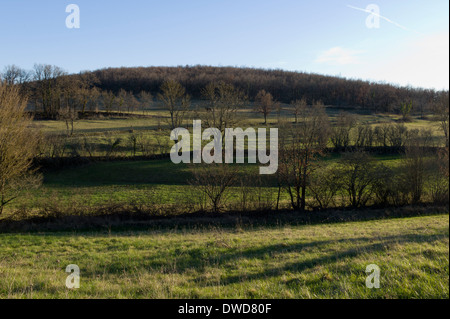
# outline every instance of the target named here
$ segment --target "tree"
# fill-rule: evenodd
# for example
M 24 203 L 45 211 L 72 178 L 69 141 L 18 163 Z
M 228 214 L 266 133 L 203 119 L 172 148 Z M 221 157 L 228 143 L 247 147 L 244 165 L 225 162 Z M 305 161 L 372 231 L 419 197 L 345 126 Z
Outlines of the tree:
M 431 165 L 432 167 L 431 171 L 429 175 L 431 182 L 429 187 L 431 191 L 432 199 L 434 203 L 449 203 L 449 147 L 444 147 L 437 152 L 437 154 L 434 154 Z
M 128 91 L 143 88 L 152 94 L 157 93 L 161 84 L 165 79 L 172 78 L 177 80 L 189 89 L 189 94 L 196 99 L 202 98 L 202 89 L 207 83 L 224 81 L 245 92 L 247 96 L 255 97 L 261 89 L 268 91 L 283 103 L 288 103 L 304 96 L 309 102 L 320 97 L 325 104 L 338 106 L 343 105 L 358 105 L 365 109 L 369 109 L 378 112 L 390 112 L 394 105 L 399 106 L 399 101 L 412 101 L 416 108 L 422 99 L 428 99 L 437 93 L 433 90 L 400 87 L 390 84 L 372 83 L 365 81 L 326 76 L 307 73 L 276 70 L 271 71 L 259 69 L 226 67 L 188 66 L 186 67 L 110 68 L 99 70 L 94 72 L 101 82 L 101 89 L 115 91 L 119 88 L 123 88 Z
M 410 114 L 412 110 L 412 108 L 413 102 L 411 101 L 407 102 L 405 102 L 401 103 L 400 109 L 401 115 L 402 113 L 402 118 L 403 122 L 409 121 Z
M 429 160 L 428 156 L 427 147 L 430 137 L 429 132 L 422 130 L 412 130 L 409 135 L 406 143 L 405 152 L 403 159 L 403 163 L 406 171 L 405 176 L 405 180 L 413 204 L 418 204 L 421 200 L 423 195 L 428 161 Z
M 142 110 L 142 114 L 145 115 L 145 110 L 150 107 L 151 107 L 153 102 L 153 95 L 145 91 L 141 91 L 138 96 L 138 98 L 141 110 Z
M 232 85 L 222 82 L 216 83 L 209 83 L 202 91 L 202 95 L 206 100 L 206 105 L 204 109 L 198 112 L 200 117 L 204 120 L 207 127 L 220 129 L 223 138 L 226 129 L 235 126 L 240 120 L 237 114 L 238 110 L 243 107 L 247 98 L 243 92 Z
M 77 106 L 81 112 L 81 113 L 85 113 L 87 109 L 94 110 L 94 105 L 97 101 L 100 94 L 99 90 L 94 86 L 99 83 L 94 74 L 87 72 L 80 72 L 80 74 L 76 75 L 77 81 L 76 96 L 77 102 Z
M 122 108 L 126 102 L 127 97 L 127 93 L 124 89 L 120 89 L 120 90 L 116 97 L 117 107 L 118 114 L 121 115 L 122 113 Z
M 321 209 L 325 209 L 335 204 L 335 197 L 340 187 L 340 176 L 336 172 L 336 170 L 332 167 L 327 167 L 323 165 L 324 167 L 319 166 L 314 172 L 311 176 L 309 185 L 309 189 L 313 198 L 313 202 L 315 207 L 319 207 Z
M 353 129 L 357 123 L 356 117 L 354 115 L 344 112 L 340 112 L 337 118 L 336 123 L 331 130 L 331 141 L 335 148 L 340 149 L 346 149 L 350 146 L 351 140 L 351 133 Z
M 78 109 L 79 103 L 77 96 L 81 83 L 80 79 L 77 77 L 63 76 L 58 79 L 59 83 L 59 88 L 55 93 L 59 94 L 60 101 L 59 106 L 55 111 L 57 112 L 57 119 L 61 120 L 65 122 L 68 136 L 73 135 L 74 126 L 74 122 L 78 119 Z
M 67 135 L 72 137 L 74 130 L 74 125 L 76 120 L 78 120 L 78 112 L 77 112 L 72 108 L 68 106 L 60 109 L 58 115 L 58 119 L 64 121 L 66 126 Z
M 138 100 L 134 94 L 132 93 L 134 92 L 128 92 L 127 99 L 126 98 L 127 111 L 129 114 L 132 110 L 132 112 L 136 112 L 138 109 L 140 104 Z
M 161 93 L 158 94 L 158 98 L 162 101 L 165 107 L 169 111 L 170 117 L 170 121 L 169 123 L 171 131 L 176 128 L 181 127 L 185 119 L 186 112 L 189 110 L 190 104 L 190 97 L 186 93 L 185 88 L 179 83 L 173 80 L 167 80 L 162 84 L 161 89 Z
M 300 123 L 296 125 L 288 124 L 282 130 L 280 149 L 279 182 L 287 192 L 290 198 L 292 209 L 304 211 L 306 207 L 306 191 L 308 186 L 310 174 L 314 171 L 316 157 L 322 154 L 326 146 L 329 134 L 329 125 L 328 118 L 325 112 L 323 104 L 318 103 L 301 113 Z
M 0 76 L 7 85 L 22 84 L 30 80 L 31 76 L 30 72 L 27 71 L 15 65 L 9 65 L 4 68 L 4 70 Z
M 387 127 L 387 140 L 389 143 L 389 145 L 395 148 L 400 149 L 405 146 L 405 144 L 407 140 L 409 132 L 408 128 L 402 123 L 398 123 L 394 124 L 389 124 Z
M 255 101 L 255 109 L 257 113 L 259 113 L 263 114 L 264 118 L 264 123 L 262 124 L 267 124 L 267 118 L 276 106 L 276 102 L 275 102 L 271 93 L 264 91 L 266 90 L 260 90 L 256 96 Z
M 21 95 L 18 87 L 14 85 L 6 85 L 0 81 L 0 215 L 3 211 L 5 206 L 18 197 L 27 188 L 38 185 L 40 181 L 39 177 L 35 177 L 31 168 L 33 159 L 37 152 L 37 147 L 39 140 L 38 135 L 34 131 L 30 129 L 31 119 L 25 112 L 26 104 L 26 100 Z
M 193 177 L 190 183 L 193 186 L 207 199 L 213 212 L 220 212 L 226 202 L 228 189 L 236 182 L 237 174 L 237 166 L 229 164 L 203 164 L 201 165 L 196 165 L 193 169 Z
M 388 146 L 388 137 L 390 126 L 390 125 L 385 123 L 375 127 L 374 132 L 374 138 L 377 144 L 381 146 L 386 147 Z
M 105 109 L 108 114 L 112 111 L 113 106 L 116 99 L 116 97 L 114 93 L 110 91 L 103 91 L 101 94 L 102 97 L 102 101 Z
M 93 111 L 97 101 L 100 95 L 100 93 L 96 87 L 92 88 L 80 87 L 77 93 L 78 104 L 80 105 L 80 110 L 83 115 L 86 111 L 88 109 L 91 111 Z
M 354 208 L 365 206 L 371 198 L 373 194 L 371 188 L 376 178 L 376 166 L 373 158 L 366 153 L 358 150 L 354 152 L 344 153 L 337 168 L 337 173 L 340 178 L 341 187 L 349 205 Z
M 434 108 L 434 111 L 436 115 L 436 120 L 438 121 L 440 128 L 442 131 L 444 135 L 445 146 L 448 148 L 449 146 L 449 99 L 448 92 L 441 94 Z
M 302 100 L 296 100 L 291 102 L 292 111 L 291 111 L 295 118 L 295 123 L 298 123 L 298 119 L 301 113 L 305 110 L 307 106 L 307 102 L 305 98 L 300 99 Z
M 55 120 L 61 107 L 61 98 L 62 84 L 64 80 L 63 76 L 67 74 L 64 70 L 56 66 L 40 64 L 36 64 L 34 67 L 34 80 L 36 99 L 38 99 L 42 106 L 44 115 Z
M 357 126 L 356 131 L 355 146 L 358 148 L 372 147 L 373 146 L 374 138 L 374 131 L 370 125 L 368 124 L 361 124 Z

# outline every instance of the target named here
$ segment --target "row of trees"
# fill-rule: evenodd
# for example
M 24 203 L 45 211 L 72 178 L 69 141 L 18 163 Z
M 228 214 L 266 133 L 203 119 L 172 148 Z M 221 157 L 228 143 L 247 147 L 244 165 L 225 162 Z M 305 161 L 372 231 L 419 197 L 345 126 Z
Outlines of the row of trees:
M 207 127 L 216 127 L 223 133 L 226 127 L 235 127 L 243 118 L 238 116 L 238 111 L 247 103 L 248 98 L 243 91 L 230 84 L 223 82 L 213 82 L 207 85 L 202 91 L 202 99 L 206 102 L 196 109 L 190 108 L 190 97 L 182 85 L 174 80 L 167 80 L 162 86 L 158 96 L 170 114 L 170 129 L 186 125 L 191 118 L 201 118 Z M 340 111 L 333 126 L 328 125 L 327 139 L 333 147 L 339 150 L 345 150 L 351 147 L 370 148 L 374 146 L 389 147 L 400 149 L 404 147 L 409 135 L 416 132 L 408 130 L 403 121 L 396 123 L 385 123 L 375 126 L 368 124 L 360 123 L 357 115 Z M 311 110 L 320 109 L 322 118 L 328 117 L 325 112 L 325 107 L 322 101 L 313 101 L 312 106 L 308 104 L 305 98 L 298 100 L 291 101 L 290 106 L 282 109 L 281 103 L 276 101 L 270 92 L 262 90 L 257 94 L 254 106 L 255 112 L 263 115 L 265 125 L 270 114 L 276 110 L 278 117 L 278 124 L 282 124 L 287 118 L 280 115 L 282 110 L 294 117 L 296 127 L 301 127 L 311 116 Z M 434 106 L 434 119 L 445 136 L 445 146 L 449 145 L 449 114 L 448 99 Z M 424 138 L 429 139 L 429 146 L 433 146 L 432 129 L 423 131 Z
M 274 99 L 283 103 L 305 99 L 308 104 L 312 104 L 316 100 L 320 100 L 329 105 L 359 107 L 370 110 L 402 113 L 407 105 L 410 111 L 423 116 L 434 109 L 436 105 L 448 101 L 448 91 L 438 91 L 407 87 L 401 87 L 385 84 L 305 73 L 292 72 L 277 70 L 265 70 L 246 68 L 216 67 L 197 66 L 193 67 L 165 67 L 104 69 L 92 72 L 82 72 L 81 74 L 69 75 L 60 68 L 55 66 L 37 64 L 32 71 L 27 71 L 15 66 L 8 66 L 3 72 L 3 79 L 8 83 L 14 83 L 25 84 L 33 93 L 35 105 L 43 108 L 45 112 L 54 113 L 55 108 L 59 109 L 62 103 L 58 98 L 64 93 L 70 95 L 64 87 L 71 87 L 75 86 L 81 89 L 90 89 L 95 88 L 102 92 L 110 92 L 117 97 L 122 89 L 136 97 L 144 91 L 155 96 L 159 93 L 164 82 L 168 79 L 172 79 L 181 84 L 193 99 L 202 99 L 204 95 L 203 89 L 210 83 L 223 81 L 232 85 L 243 92 L 251 101 L 262 100 L 261 91 L 270 92 Z
M 270 209 L 278 208 L 281 196 L 285 194 L 288 198 L 291 208 L 297 211 L 304 211 L 309 207 L 324 209 L 332 207 L 348 207 L 357 208 L 372 205 L 386 206 L 393 205 L 417 204 L 421 202 L 448 203 L 449 197 L 449 147 L 435 149 L 430 147 L 429 133 L 425 130 L 411 130 L 407 135 L 400 161 L 395 165 L 389 166 L 377 160 L 362 148 L 357 147 L 342 152 L 339 159 L 331 164 L 327 155 L 327 145 L 332 129 L 322 104 L 318 103 L 303 112 L 299 124 L 285 123 L 281 128 L 281 137 L 279 155 L 279 167 L 276 177 L 278 188 L 278 197 L 264 207 Z M 216 211 L 223 209 L 230 194 L 230 188 L 246 186 L 241 199 L 242 203 L 248 201 L 250 187 L 245 181 L 257 180 L 257 176 L 244 176 L 244 182 L 238 179 L 237 166 L 229 165 L 208 165 L 192 167 L 194 178 L 191 182 L 209 204 L 201 206 Z M 273 194 L 264 193 L 267 201 Z M 269 187 L 274 184 L 268 182 L 265 187 Z M 261 190 L 261 184 L 255 186 Z
M 202 89 L 210 83 L 223 81 L 232 84 L 244 92 L 253 101 L 261 90 L 271 93 L 277 101 L 287 103 L 304 98 L 311 104 L 315 100 L 322 100 L 326 105 L 349 106 L 356 106 L 375 111 L 400 112 L 401 102 L 412 102 L 412 111 L 419 114 L 424 114 L 432 109 L 434 104 L 448 97 L 448 92 L 438 92 L 433 90 L 408 87 L 398 87 L 393 85 L 319 75 L 315 74 L 277 70 L 266 70 L 247 68 L 195 66 L 191 67 L 184 67 L 110 68 L 93 72 L 100 81 L 99 85 L 102 89 L 116 91 L 124 89 L 137 93 L 144 90 L 156 94 L 165 80 L 171 78 L 182 84 L 194 99 L 202 98 Z
M 363 125 L 356 126 L 355 121 L 350 115 L 341 115 L 334 126 L 330 124 L 322 103 L 317 103 L 311 107 L 306 107 L 301 113 L 302 117 L 298 125 L 287 124 L 283 130 L 280 155 L 279 185 L 288 191 L 294 209 L 304 210 L 306 206 L 306 196 L 308 188 L 317 204 L 322 208 L 333 199 L 337 192 L 341 192 L 341 196 L 348 198 L 348 204 L 353 207 L 363 206 L 375 196 L 386 205 L 393 195 L 392 204 L 398 204 L 398 194 L 411 195 L 413 204 L 419 202 L 422 196 L 426 176 L 431 176 L 430 171 L 425 167 L 439 167 L 441 178 L 446 176 L 447 182 L 446 192 L 448 197 L 448 139 L 446 143 L 447 147 L 442 149 L 438 156 L 433 150 L 433 136 L 429 130 L 423 129 L 408 130 L 403 124 L 383 125 L 373 129 L 369 126 Z M 407 172 L 395 171 L 374 161 L 372 157 L 363 150 L 370 145 L 375 138 L 386 147 L 388 142 L 392 146 L 404 148 L 404 155 L 402 169 Z M 337 166 L 328 166 L 328 171 L 323 169 L 322 157 L 330 140 L 337 149 L 343 147 L 344 155 Z M 351 130 L 356 128 L 356 135 L 355 145 L 351 150 L 345 149 L 349 144 Z M 427 165 L 435 160 L 437 165 Z M 316 175 L 317 170 L 323 171 Z M 404 188 L 401 192 L 397 187 Z M 395 187 L 398 192 L 394 195 Z
M 73 75 L 69 75 L 62 69 L 56 66 L 39 64 L 35 64 L 33 71 L 27 71 L 13 65 L 5 68 L 0 77 L 6 85 L 19 85 L 21 89 L 21 93 L 27 96 L 29 104 L 32 106 L 36 114 L 40 113 L 43 116 L 50 119 L 61 119 L 73 125 L 73 121 L 77 119 L 79 115 L 89 111 L 97 111 L 101 108 L 107 112 L 116 112 L 120 114 L 124 112 L 134 112 L 138 110 L 142 111 L 151 105 L 153 98 L 151 94 L 144 91 L 137 94 L 121 89 L 114 93 L 109 90 L 101 90 L 96 86 L 100 82 L 92 72 L 83 72 Z

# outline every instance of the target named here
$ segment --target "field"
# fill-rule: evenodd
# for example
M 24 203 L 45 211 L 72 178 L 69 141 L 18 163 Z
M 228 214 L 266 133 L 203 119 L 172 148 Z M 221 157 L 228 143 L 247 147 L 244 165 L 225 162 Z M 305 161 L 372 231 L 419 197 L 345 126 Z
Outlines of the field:
M 48 206 L 63 209 L 67 207 L 76 207 L 85 209 L 89 207 L 137 204 L 173 205 L 183 203 L 188 204 L 185 199 L 194 194 L 195 190 L 188 182 L 193 178 L 189 166 L 184 164 L 175 165 L 168 159 L 155 160 L 119 161 L 93 163 L 79 167 L 73 167 L 45 173 L 43 186 L 37 190 L 32 190 L 12 204 L 7 211 L 4 217 L 7 217 L 9 212 L 13 213 L 16 209 L 25 207 L 30 208 Z M 250 187 L 254 192 L 263 191 L 267 198 L 275 201 L 278 189 L 274 177 L 268 177 L 260 190 L 257 186 Z M 230 199 L 226 202 L 230 205 L 238 203 L 244 189 L 237 186 L 230 188 Z M 378 160 L 391 167 L 395 167 L 399 161 L 399 155 L 387 155 L 374 157 Z M 249 171 L 257 171 L 257 165 L 241 164 L 238 178 L 245 179 Z M 280 200 L 284 206 L 289 207 L 288 196 L 283 192 Z M 327 160 L 330 166 L 339 159 L 339 155 L 330 155 Z
M 282 221 L 276 225 L 250 224 L 217 225 L 205 224 L 162 227 L 152 227 L 145 223 L 139 227 L 119 226 L 81 229 L 64 223 L 61 231 L 52 232 L 37 228 L 41 232 L 0 233 L 0 298 L 297 298 L 449 298 L 449 253 L 448 230 L 449 221 L 448 212 L 440 215 L 373 220 L 313 224 Z M 96 145 L 100 157 L 115 139 L 121 139 L 117 157 L 71 166 L 43 170 L 43 185 L 38 189 L 29 191 L 6 208 L 0 222 L 46 216 L 49 211 L 57 215 L 88 215 L 100 207 L 107 211 L 115 207 L 138 210 L 147 205 L 159 206 L 161 214 L 168 215 L 189 204 L 196 191 L 189 182 L 193 175 L 188 164 L 175 165 L 168 159 L 133 159 L 133 150 L 128 142 L 132 134 L 142 134 L 150 139 L 150 145 L 160 143 L 155 136 L 161 131 L 167 147 L 169 140 L 163 125 L 166 113 L 159 109 L 147 112 L 148 118 L 110 118 L 76 121 L 73 135 L 65 138 L 71 143 L 81 143 L 87 140 Z M 239 207 L 240 197 L 245 192 L 264 192 L 257 195 L 273 202 L 278 190 L 275 177 L 268 177 L 263 185 L 253 185 L 248 178 L 250 172 L 257 170 L 258 165 L 242 164 L 238 176 L 249 184 L 245 190 L 233 185 L 229 190 L 228 208 Z M 34 126 L 53 136 L 64 136 L 67 130 L 63 121 L 35 121 Z M 81 270 L 81 288 L 76 290 L 67 290 L 65 269 L 68 264 L 77 264 Z M 377 264 L 381 270 L 381 289 L 369 289 L 365 286 L 366 266 Z M 384 123 L 396 123 L 396 116 L 380 114 L 360 114 L 359 120 L 374 126 Z M 411 128 L 431 128 L 436 140 L 440 141 L 442 136 L 435 122 L 415 117 L 407 126 Z M 401 162 L 401 154 L 373 155 L 377 161 L 395 169 Z M 243 112 L 243 126 L 262 126 L 262 120 L 248 109 Z M 327 165 L 333 165 L 340 159 L 340 154 L 329 154 L 324 158 Z M 280 208 L 289 209 L 290 203 L 287 194 L 282 192 Z M 333 122 L 338 112 L 329 108 L 329 116 Z M 276 127 L 275 116 L 269 118 L 269 126 Z
M 8 206 L 3 217 L 15 212 L 19 208 L 30 210 L 47 205 L 57 206 L 62 209 L 66 207 L 93 207 L 101 205 L 118 205 L 149 202 L 160 205 L 170 205 L 181 202 L 193 191 L 188 182 L 192 177 L 189 167 L 183 164 L 177 165 L 171 163 L 169 159 L 163 160 L 116 160 L 92 163 L 84 166 L 66 167 L 56 170 L 44 171 L 44 185 L 38 190 L 32 190 Z M 173 143 L 169 139 L 169 132 L 165 129 L 167 125 L 167 112 L 159 104 L 144 112 L 147 118 L 113 117 L 76 121 L 73 135 L 64 139 L 65 156 L 73 155 L 72 143 L 78 147 L 77 152 L 89 158 L 87 148 L 80 145 L 87 141 L 93 149 L 89 152 L 94 156 L 104 156 L 115 140 L 120 139 L 120 143 L 115 150 L 115 157 L 133 157 L 133 148 L 130 142 L 132 136 L 141 134 L 148 144 L 150 154 L 168 152 Z M 367 123 L 374 126 L 384 123 L 394 123 L 400 116 L 385 114 L 375 114 L 351 109 L 357 115 L 359 123 Z M 54 136 L 67 134 L 64 121 L 35 121 L 34 126 L 40 129 L 42 133 Z M 436 122 L 415 116 L 411 122 L 405 125 L 409 128 L 428 128 L 432 130 L 436 140 L 442 140 L 442 134 Z M 263 127 L 261 116 L 252 112 L 252 108 L 249 106 L 241 111 L 241 127 Z M 377 156 L 375 158 L 391 168 L 399 164 L 400 155 L 389 155 Z M 277 189 L 274 179 L 268 178 L 263 190 L 272 197 L 276 197 Z M 238 202 L 240 188 L 231 188 L 231 204 Z M 326 109 L 331 121 L 334 122 L 340 110 L 330 107 Z M 257 171 L 257 165 L 242 165 L 242 177 L 245 178 L 245 171 Z M 277 127 L 276 115 L 272 114 L 268 121 L 268 127 Z M 289 106 L 284 104 L 283 117 L 293 120 L 288 110 Z M 330 155 L 327 160 L 331 165 L 340 158 L 336 155 Z M 287 195 L 282 193 L 281 204 L 289 205 Z M 144 155 L 138 146 L 136 155 Z
M 283 225 L 263 228 L 219 227 L 116 232 L 0 234 L 0 298 L 449 298 L 449 220 L 448 215 L 433 216 L 361 222 L 301 226 Z M 65 286 L 66 275 L 65 269 L 70 263 L 80 266 L 80 289 L 68 290 Z M 368 289 L 365 285 L 366 276 L 365 269 L 370 264 L 376 264 L 381 268 L 380 289 Z

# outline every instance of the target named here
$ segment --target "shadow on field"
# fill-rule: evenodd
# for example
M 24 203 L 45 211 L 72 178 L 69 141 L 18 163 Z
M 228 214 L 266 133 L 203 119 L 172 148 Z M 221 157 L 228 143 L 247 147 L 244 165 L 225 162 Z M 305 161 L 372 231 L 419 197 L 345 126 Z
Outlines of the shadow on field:
M 332 209 L 321 211 L 310 211 L 302 213 L 289 210 L 215 213 L 194 213 L 158 215 L 138 210 L 134 211 L 121 207 L 104 207 L 95 213 L 85 213 L 81 211 L 76 214 L 65 214 L 57 211 L 51 212 L 44 216 L 26 217 L 14 216 L 7 218 L 0 219 L 0 233 L 23 232 L 71 232 L 102 231 L 106 233 L 126 231 L 144 231 L 155 230 L 163 232 L 171 232 L 182 229 L 193 230 L 207 230 L 212 227 L 239 229 L 251 229 L 255 227 L 276 227 L 288 225 L 305 225 L 335 223 L 400 218 L 425 216 L 449 214 L 449 206 L 417 205 L 411 206 L 381 208 L 371 207 L 356 209 Z
M 301 243 L 285 244 L 279 244 L 241 250 L 236 247 L 223 248 L 207 242 L 202 247 L 177 249 L 170 251 L 159 252 L 154 255 L 142 254 L 142 258 L 136 258 L 132 261 L 121 258 L 106 261 L 105 264 L 98 265 L 97 269 L 86 270 L 84 275 L 93 276 L 98 269 L 107 274 L 118 274 L 129 271 L 133 271 L 133 264 L 145 269 L 157 271 L 166 274 L 181 274 L 194 269 L 198 272 L 206 271 L 208 267 L 234 269 L 241 274 L 220 278 L 220 285 L 227 285 L 279 276 L 287 272 L 299 273 L 317 266 L 323 266 L 343 259 L 356 257 L 362 254 L 384 253 L 388 254 L 393 245 L 408 243 L 431 243 L 448 237 L 448 233 L 414 234 L 382 237 L 375 239 L 371 237 L 363 237 L 334 240 L 321 240 Z M 280 267 L 268 268 L 263 271 L 251 274 L 241 271 L 235 266 L 238 261 L 247 259 L 249 260 L 276 261 L 278 256 L 291 253 L 314 253 L 321 257 L 319 257 L 297 262 L 286 264 Z M 191 280 L 197 285 L 205 287 L 217 285 L 217 281 L 206 280 L 200 276 Z M 340 251 L 326 252 L 337 246 L 345 245 L 353 248 Z
M 338 243 L 348 243 L 356 247 L 323 256 L 322 252 L 320 253 L 321 257 L 311 259 L 295 263 L 290 263 L 282 267 L 270 268 L 258 273 L 247 275 L 230 276 L 221 279 L 221 284 L 226 285 L 237 283 L 244 281 L 249 281 L 263 279 L 279 276 L 287 272 L 301 272 L 318 266 L 322 266 L 336 262 L 341 259 L 354 258 L 361 254 L 365 253 L 370 254 L 383 252 L 388 253 L 391 245 L 395 244 L 412 243 L 429 243 L 441 239 L 446 235 L 442 234 L 420 235 L 408 234 L 410 235 L 391 236 L 380 239 L 380 242 L 365 245 L 363 244 L 374 239 L 364 238 L 346 239 L 335 241 L 316 242 L 308 243 L 308 245 L 297 244 L 288 246 L 285 251 L 301 253 L 302 250 L 308 247 L 314 247 L 314 249 L 319 249 L 327 244 Z M 279 253 L 276 246 L 269 246 L 262 249 L 264 252 L 257 257 L 251 251 L 245 251 L 240 254 L 225 255 L 225 259 L 234 260 L 240 258 L 262 258 L 267 254 L 273 252 Z M 201 277 L 196 280 L 201 282 Z M 360 271 L 364 272 L 364 268 Z M 209 287 L 209 284 L 204 285 Z M 442 271 L 445 272 L 444 268 Z

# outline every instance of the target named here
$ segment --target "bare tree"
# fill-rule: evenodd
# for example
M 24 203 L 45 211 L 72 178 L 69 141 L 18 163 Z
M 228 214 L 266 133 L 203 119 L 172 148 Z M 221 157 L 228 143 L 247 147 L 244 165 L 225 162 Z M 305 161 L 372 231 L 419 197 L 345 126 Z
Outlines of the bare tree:
M 85 113 L 87 109 L 93 110 L 98 98 L 100 94 L 99 90 L 94 85 L 99 83 L 98 79 L 92 73 L 88 72 L 82 72 L 76 76 L 77 80 L 76 84 L 77 84 L 76 92 L 77 106 L 81 112 L 81 113 Z
M 126 102 L 127 97 L 127 93 L 124 89 L 120 89 L 120 90 L 116 97 L 117 109 L 119 115 L 123 114 L 122 113 L 122 108 Z
M 58 119 L 64 121 L 66 126 L 66 131 L 68 136 L 72 136 L 74 132 L 74 125 L 76 120 L 78 120 L 78 113 L 75 109 L 68 106 L 60 109 L 58 113 Z
M 356 127 L 356 133 L 355 146 L 359 148 L 372 147 L 374 142 L 374 131 L 370 125 L 366 124 L 361 124 Z
M 381 146 L 386 147 L 388 146 L 388 137 L 390 125 L 386 123 L 385 123 L 375 127 L 374 132 L 374 140 L 377 144 Z
M 140 107 L 142 111 L 142 114 L 145 115 L 145 110 L 152 105 L 153 101 L 153 95 L 145 91 L 141 91 L 138 96 L 139 104 L 140 102 Z
M 449 202 L 449 149 L 450 148 L 446 147 L 441 149 L 433 156 L 431 166 L 432 168 L 429 176 L 431 180 L 430 187 L 433 203 L 440 203 L 444 204 Z
M 449 146 L 449 99 L 448 92 L 441 94 L 434 108 L 434 111 L 436 115 L 436 120 L 438 121 L 440 128 L 442 131 L 444 135 L 445 146 L 448 148 Z
M 402 115 L 402 121 L 405 122 L 410 121 L 410 115 L 412 110 L 413 102 L 411 101 L 407 101 L 409 102 L 402 102 L 400 107 L 400 111 Z
M 429 155 L 427 151 L 427 146 L 430 139 L 430 133 L 423 130 L 412 130 L 409 134 L 405 149 L 405 155 L 403 159 L 403 163 L 406 170 L 405 176 L 406 182 L 412 202 L 415 204 L 421 201 L 424 192 L 424 188 L 429 158 Z
M 376 166 L 373 158 L 363 151 L 356 151 L 354 152 L 344 153 L 337 168 L 337 172 L 340 177 L 340 184 L 349 205 L 354 208 L 364 206 L 366 205 L 373 195 L 371 188 L 376 178 Z
M 127 113 L 135 112 L 138 109 L 139 103 L 136 97 L 133 93 L 134 92 L 127 92 L 126 98 L 125 101 L 127 109 Z
M 36 98 L 39 99 L 43 109 L 44 115 L 52 118 L 56 118 L 58 114 L 59 110 L 61 106 L 61 99 L 60 99 L 62 87 L 62 76 L 68 74 L 60 68 L 56 66 L 47 65 L 39 64 L 34 65 L 34 74 Z
M 114 93 L 110 91 L 103 91 L 101 95 L 102 97 L 102 101 L 105 109 L 107 113 L 110 113 L 112 111 L 114 103 L 115 103 L 116 97 Z
M 336 149 L 346 149 L 350 146 L 351 142 L 351 135 L 353 128 L 357 125 L 357 121 L 355 116 L 349 113 L 341 112 L 338 116 L 335 124 L 331 130 L 331 141 Z
M 193 169 L 193 177 L 190 183 L 193 186 L 207 199 L 213 212 L 220 212 L 228 199 L 228 189 L 235 183 L 237 176 L 237 166 L 228 164 L 204 164 L 202 165 L 196 165 Z
M 173 80 L 167 80 L 162 84 L 161 89 L 161 93 L 158 94 L 158 98 L 162 101 L 165 107 L 170 113 L 170 120 L 169 124 L 171 130 L 182 126 L 184 122 L 186 114 L 189 109 L 190 105 L 190 97 L 186 93 L 185 88 L 179 83 Z
M 10 85 L 18 84 L 22 84 L 30 80 L 32 76 L 31 73 L 15 65 L 9 65 L 4 68 L 4 70 L 0 76 L 3 80 L 5 84 Z
M 92 88 L 80 87 L 77 93 L 78 104 L 80 105 L 80 110 L 83 115 L 87 110 L 93 111 L 97 101 L 100 95 L 100 93 L 98 89 L 94 87 Z
M 403 147 L 404 147 L 408 137 L 408 128 L 402 123 L 398 123 L 394 124 L 389 124 L 387 130 L 387 138 L 389 145 L 395 148 L 399 149 Z
M 231 85 L 224 82 L 220 82 L 217 84 L 211 83 L 202 90 L 202 95 L 207 101 L 206 107 L 202 110 L 197 112 L 201 119 L 205 121 L 206 126 L 219 129 L 222 133 L 223 136 L 225 132 L 225 128 L 229 128 L 235 126 L 240 120 L 237 113 L 244 105 L 247 99 L 244 93 L 240 90 Z
M 319 166 L 313 173 L 310 178 L 309 189 L 313 198 L 313 205 L 322 209 L 326 209 L 335 204 L 335 198 L 339 190 L 340 186 L 340 176 L 336 172 L 336 170 L 332 167 L 325 167 Z
M 306 207 L 306 191 L 308 186 L 310 174 L 315 170 L 315 160 L 317 156 L 322 154 L 328 140 L 329 132 L 329 125 L 328 118 L 325 112 L 323 104 L 316 104 L 301 113 L 300 123 L 296 125 L 286 124 L 282 131 L 280 150 L 280 162 L 278 175 L 280 180 L 280 184 L 285 188 L 290 198 L 293 209 L 304 211 Z
M 291 109 L 291 111 L 295 118 L 295 123 L 298 123 L 298 119 L 302 112 L 306 109 L 307 105 L 307 102 L 305 98 L 300 99 L 302 100 L 296 100 L 291 102 L 292 111 Z
M 276 102 L 275 102 L 271 93 L 264 91 L 266 90 L 260 90 L 256 96 L 255 101 L 255 112 L 263 114 L 264 118 L 264 123 L 262 124 L 267 124 L 267 118 L 274 109 L 276 106 Z
M 0 81 L 0 214 L 2 213 L 5 206 L 20 195 L 25 188 L 37 185 L 40 179 L 33 177 L 31 168 L 33 159 L 37 153 L 38 135 L 30 129 L 31 119 L 25 114 L 26 101 L 20 94 L 18 86 L 7 86 Z

